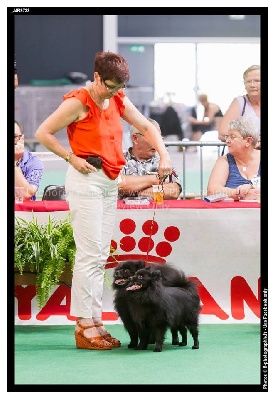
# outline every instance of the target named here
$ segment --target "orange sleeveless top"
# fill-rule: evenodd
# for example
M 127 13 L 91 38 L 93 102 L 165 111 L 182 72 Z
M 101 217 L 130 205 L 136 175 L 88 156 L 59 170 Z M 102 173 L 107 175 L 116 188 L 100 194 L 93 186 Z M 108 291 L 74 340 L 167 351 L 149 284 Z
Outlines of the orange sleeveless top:
M 126 162 L 123 152 L 122 147 L 123 130 L 121 117 L 125 108 L 123 104 L 124 92 L 119 92 L 109 100 L 109 104 L 108 108 L 101 111 L 91 97 L 86 89 L 82 88 L 81 89 L 73 90 L 63 96 L 64 100 L 74 97 L 80 100 L 83 104 L 89 108 L 87 116 L 81 121 L 74 122 L 67 126 L 67 133 L 70 146 L 75 155 L 84 156 L 95 155 L 102 158 L 102 168 L 105 174 L 112 180 L 116 179 Z

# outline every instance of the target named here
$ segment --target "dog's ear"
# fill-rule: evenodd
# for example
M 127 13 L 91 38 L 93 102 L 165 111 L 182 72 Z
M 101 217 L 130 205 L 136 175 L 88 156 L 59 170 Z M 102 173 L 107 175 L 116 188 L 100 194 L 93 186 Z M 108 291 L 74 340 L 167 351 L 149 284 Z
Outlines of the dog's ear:
M 151 275 L 153 279 L 157 281 L 160 280 L 161 280 L 161 272 L 160 270 L 156 270 L 156 271 L 151 272 Z
M 137 269 L 137 270 L 139 269 L 143 269 L 145 266 L 145 261 L 143 260 L 135 260 L 137 261 L 133 261 L 133 263 Z
M 146 264 L 144 260 L 140 260 L 140 266 L 141 270 L 143 268 L 145 268 Z
M 119 264 L 118 266 L 122 269 L 127 269 L 132 267 L 134 262 L 131 260 L 128 260 L 124 261 L 120 263 Z

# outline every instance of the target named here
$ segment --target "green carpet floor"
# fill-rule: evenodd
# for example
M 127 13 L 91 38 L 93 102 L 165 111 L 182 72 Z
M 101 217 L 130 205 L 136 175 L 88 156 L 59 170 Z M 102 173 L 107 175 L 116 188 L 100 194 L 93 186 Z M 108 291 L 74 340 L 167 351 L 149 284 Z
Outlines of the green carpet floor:
M 123 346 L 106 351 L 91 351 L 75 349 L 74 326 L 15 326 L 14 386 L 19 385 L 105 385 L 108 392 L 108 385 L 260 385 L 260 328 L 258 324 L 206 324 L 200 325 L 199 340 L 201 347 L 197 350 L 192 350 L 192 338 L 188 333 L 188 345 L 185 347 L 171 346 L 171 333 L 168 331 L 162 352 L 158 353 L 153 352 L 154 345 L 150 345 L 146 351 L 137 351 L 127 348 L 129 337 L 121 324 L 107 325 L 111 334 L 121 340 Z M 131 386 L 126 390 L 132 391 Z

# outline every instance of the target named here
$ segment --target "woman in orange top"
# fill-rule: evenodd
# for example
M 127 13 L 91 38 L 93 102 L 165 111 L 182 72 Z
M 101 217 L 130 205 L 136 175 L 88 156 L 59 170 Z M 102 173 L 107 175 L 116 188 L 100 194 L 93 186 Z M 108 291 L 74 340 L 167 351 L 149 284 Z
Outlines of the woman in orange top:
M 119 174 L 125 162 L 122 146 L 123 132 L 121 118 L 137 128 L 160 154 L 159 173 L 161 179 L 172 172 L 171 160 L 158 131 L 154 125 L 148 121 L 124 94 L 125 83 L 129 82 L 129 70 L 127 62 L 121 55 L 110 52 L 100 52 L 95 55 L 94 72 L 94 81 L 83 87 L 65 94 L 63 103 L 37 128 L 35 136 L 47 149 L 64 159 L 70 164 L 66 176 L 65 184 L 66 196 L 70 208 L 76 248 L 76 255 L 72 281 L 70 314 L 77 318 L 75 336 L 77 348 L 93 350 L 106 350 L 120 346 L 120 341 L 112 337 L 107 331 L 102 322 L 102 299 L 104 276 L 104 269 L 109 253 L 115 220 L 118 189 L 117 185 Z M 57 139 L 55 134 L 66 126 L 71 151 L 67 150 Z M 91 156 L 98 157 L 95 162 Z

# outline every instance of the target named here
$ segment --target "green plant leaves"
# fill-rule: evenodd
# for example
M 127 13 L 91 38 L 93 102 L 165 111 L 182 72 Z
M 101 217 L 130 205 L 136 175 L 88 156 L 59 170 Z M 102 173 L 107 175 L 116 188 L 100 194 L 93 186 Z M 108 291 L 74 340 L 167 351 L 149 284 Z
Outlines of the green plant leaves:
M 73 232 L 69 213 L 66 220 L 57 220 L 53 219 L 49 216 L 47 224 L 40 224 L 35 217 L 29 222 L 19 217 L 15 218 L 14 253 L 14 265 L 22 275 L 26 266 L 33 272 L 37 273 L 36 283 L 37 299 L 40 310 L 45 304 L 50 295 L 52 286 L 57 284 L 61 275 L 64 270 L 67 261 L 73 270 L 76 248 L 73 236 Z
M 27 221 L 19 217 L 15 217 L 14 242 L 14 267 L 18 269 L 22 276 L 26 267 L 28 271 L 36 272 L 36 295 L 39 309 L 43 308 L 50 296 L 52 287 L 59 283 L 59 279 L 65 268 L 65 263 L 68 263 L 73 271 L 76 249 L 71 222 L 70 212 L 65 220 L 56 220 L 49 216 L 47 224 L 42 224 L 33 216 L 32 221 Z M 116 250 L 110 245 L 110 254 L 116 261 Z M 111 288 L 113 286 L 105 273 L 104 278 L 105 283 Z

